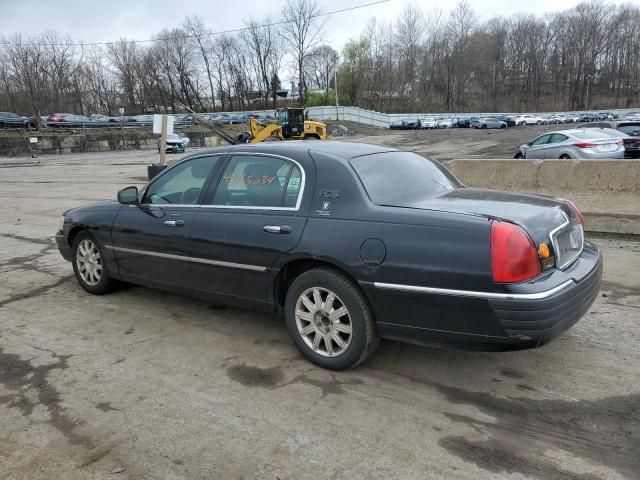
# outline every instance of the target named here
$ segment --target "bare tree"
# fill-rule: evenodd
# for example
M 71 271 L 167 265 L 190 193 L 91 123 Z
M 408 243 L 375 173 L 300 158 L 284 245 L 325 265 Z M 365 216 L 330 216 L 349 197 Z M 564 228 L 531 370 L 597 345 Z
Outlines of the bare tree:
M 318 17 L 321 11 L 317 0 L 295 0 L 283 8 L 282 15 L 284 22 L 281 35 L 284 39 L 285 43 L 289 45 L 298 75 L 298 92 L 300 104 L 304 105 L 305 95 L 306 91 L 304 69 L 304 63 L 307 56 L 312 48 L 319 44 L 323 24 L 319 21 Z

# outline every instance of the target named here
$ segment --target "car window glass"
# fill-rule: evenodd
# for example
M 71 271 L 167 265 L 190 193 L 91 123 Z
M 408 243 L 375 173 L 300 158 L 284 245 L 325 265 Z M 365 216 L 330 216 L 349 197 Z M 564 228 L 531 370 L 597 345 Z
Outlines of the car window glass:
M 551 138 L 549 142 L 549 143 L 553 144 L 562 142 L 566 140 L 567 140 L 568 137 L 566 135 L 560 134 L 552 134 Z
M 626 124 L 618 126 L 618 130 L 619 130 L 629 135 L 638 135 L 640 132 L 640 123 L 632 123 L 630 124 Z
M 143 203 L 152 204 L 195 204 L 199 197 L 202 189 L 207 178 L 219 160 L 220 156 L 217 155 L 213 156 L 201 157 L 185 161 L 177 165 L 162 175 L 156 180 L 150 184 L 145 193 Z
M 213 205 L 234 207 L 295 208 L 301 188 L 302 180 L 302 173 L 299 167 L 292 162 L 284 159 L 265 156 L 243 155 L 236 155 L 231 160 L 225 170 L 219 183 L 213 199 Z
M 364 186 L 372 202 L 378 205 L 405 206 L 413 206 L 421 201 L 460 187 L 460 183 L 441 165 L 429 159 L 410 152 L 387 152 L 352 158 L 350 162 Z
M 546 144 L 548 141 L 550 137 L 550 135 L 544 135 L 532 141 L 531 145 L 539 145 Z
M 608 135 L 600 130 L 584 130 L 582 131 L 577 131 L 572 135 L 579 139 L 586 140 L 590 140 L 606 138 Z

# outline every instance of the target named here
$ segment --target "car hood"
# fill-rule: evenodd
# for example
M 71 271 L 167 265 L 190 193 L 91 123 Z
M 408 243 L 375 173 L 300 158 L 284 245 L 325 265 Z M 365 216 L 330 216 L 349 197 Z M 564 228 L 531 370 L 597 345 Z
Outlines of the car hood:
M 408 207 L 413 208 L 426 209 L 481 216 L 491 219 L 510 221 L 523 227 L 530 235 L 537 244 L 547 241 L 550 231 L 566 222 L 566 219 L 575 215 L 567 203 L 550 197 L 493 190 L 466 188 L 460 188 L 448 192 L 440 196 L 420 201 Z
M 119 202 L 110 200 L 103 200 L 92 203 L 71 209 L 64 212 L 64 215 L 75 213 L 93 211 L 113 211 L 118 210 L 123 206 Z

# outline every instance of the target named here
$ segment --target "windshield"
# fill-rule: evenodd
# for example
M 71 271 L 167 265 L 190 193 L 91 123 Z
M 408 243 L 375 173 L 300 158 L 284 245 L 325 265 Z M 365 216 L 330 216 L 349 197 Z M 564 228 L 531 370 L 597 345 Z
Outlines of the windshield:
M 444 192 L 463 187 L 461 183 L 439 163 L 410 152 L 387 152 L 352 158 L 350 162 L 363 184 L 372 202 L 382 206 L 390 206 L 411 207 L 426 199 L 434 197 Z

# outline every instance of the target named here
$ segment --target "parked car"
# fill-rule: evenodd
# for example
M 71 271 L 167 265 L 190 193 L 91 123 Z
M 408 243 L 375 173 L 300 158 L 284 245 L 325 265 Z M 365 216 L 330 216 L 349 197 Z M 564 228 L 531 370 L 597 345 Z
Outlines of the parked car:
M 436 344 L 488 350 L 505 350 L 539 347 L 568 329 L 586 313 L 599 293 L 603 262 L 598 247 L 584 239 L 581 213 L 571 202 L 543 196 L 467 188 L 439 163 L 414 153 L 383 146 L 329 141 L 316 143 L 310 152 L 307 142 L 280 142 L 222 147 L 191 155 L 166 169 L 140 190 L 134 186 L 121 189 L 117 201 L 96 203 L 64 212 L 55 238 L 60 252 L 72 265 L 79 285 L 91 294 L 105 294 L 122 281 L 190 294 L 218 303 L 232 304 L 281 314 L 295 345 L 307 359 L 325 368 L 339 370 L 353 367 L 368 358 L 382 337 L 426 345 Z
M 584 128 L 599 129 L 599 130 L 622 139 L 625 150 L 625 158 L 636 158 L 640 157 L 640 122 L 627 121 L 621 120 L 623 121 L 606 121 L 594 122 L 581 125 L 577 128 Z M 617 132 L 621 135 L 618 135 L 614 132 Z
M 88 116 L 88 118 L 93 121 L 104 123 L 115 123 L 117 120 L 115 118 L 107 116 L 108 115 L 98 114 L 93 114 Z
M 453 128 L 454 120 L 455 119 L 449 118 L 445 118 L 443 119 L 439 119 L 437 122 L 437 128 Z
M 438 128 L 438 124 L 435 118 L 431 117 L 426 118 L 420 119 L 420 128 L 425 129 L 434 129 Z
M 413 120 L 405 119 L 392 122 L 388 128 L 398 130 L 414 130 L 419 128 L 418 120 L 414 119 Z
M 0 112 L 0 128 L 14 127 L 25 128 L 33 128 L 33 121 L 31 118 L 19 115 L 15 113 L 9 112 Z
M 465 116 L 461 117 L 455 118 L 452 126 L 455 128 L 470 128 L 471 126 L 471 121 L 472 121 L 471 117 Z
M 184 153 L 186 149 L 186 146 L 191 142 L 188 136 L 182 133 L 167 134 L 165 149 L 165 153 Z M 161 145 L 161 137 L 158 140 L 158 150 L 160 153 Z
M 86 116 L 66 113 L 53 113 L 47 117 L 46 123 L 48 127 L 65 127 L 74 128 L 81 127 L 86 124 L 90 124 L 95 123 L 95 121 Z
M 616 122 L 616 129 L 617 129 L 629 135 L 634 136 L 640 136 L 640 120 L 636 121 L 621 120 Z
M 517 126 L 516 123 L 515 118 L 510 116 L 500 115 L 501 116 L 496 116 L 490 117 L 496 120 L 501 121 L 506 123 L 507 127 L 513 127 Z
M 565 123 L 576 123 L 580 122 L 580 118 L 578 115 L 572 114 L 567 114 L 565 117 Z
M 624 149 L 624 158 L 640 158 L 640 132 L 638 132 L 638 135 L 632 136 L 625 133 L 617 129 L 609 128 L 600 128 L 598 131 L 611 136 L 622 140 Z
M 516 117 L 516 121 L 517 125 L 537 125 L 548 124 L 547 120 L 543 118 L 538 116 L 528 115 L 521 115 Z
M 621 139 L 616 139 L 605 133 L 590 129 L 575 129 L 552 132 L 541 135 L 530 142 L 519 147 L 514 158 L 539 159 L 619 159 L 624 157 L 625 150 Z
M 477 118 L 472 121 L 472 127 L 478 129 L 506 129 L 507 126 L 506 122 L 502 121 L 489 117 L 482 118 Z

